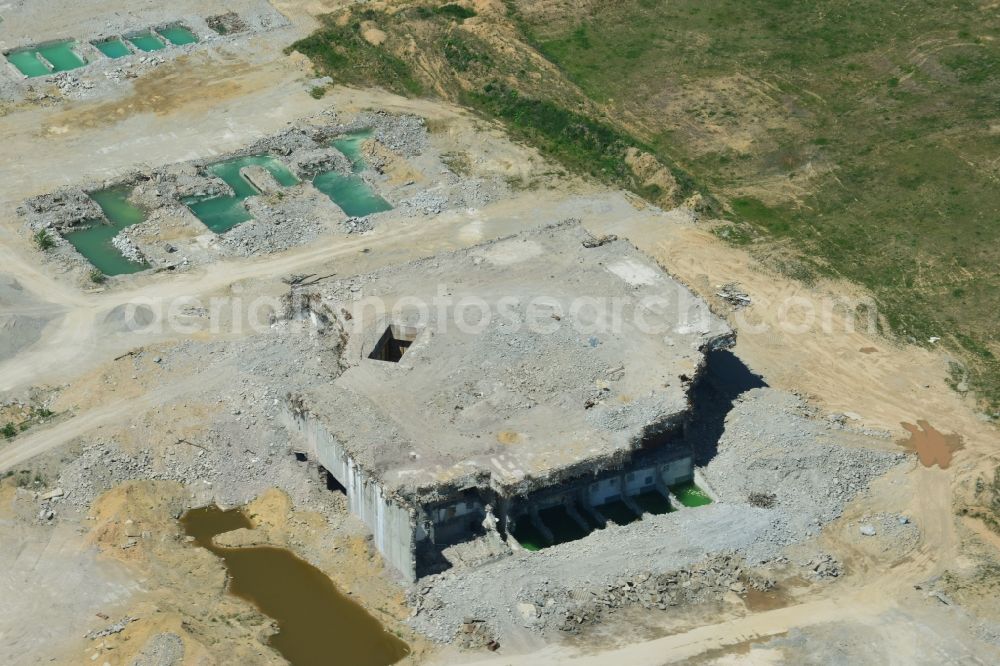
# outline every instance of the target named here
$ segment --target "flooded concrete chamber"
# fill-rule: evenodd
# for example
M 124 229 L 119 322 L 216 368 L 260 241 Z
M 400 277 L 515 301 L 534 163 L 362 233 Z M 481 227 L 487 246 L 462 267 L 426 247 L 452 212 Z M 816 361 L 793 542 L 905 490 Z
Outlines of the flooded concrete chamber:
M 629 244 L 619 241 L 597 243 L 574 221 L 320 287 L 306 297 L 318 321 L 338 321 L 345 331 L 344 372 L 329 385 L 290 398 L 286 418 L 303 435 L 310 459 L 316 460 L 346 489 L 350 510 L 365 522 L 385 559 L 409 581 L 449 567 L 449 548 L 479 539 L 516 550 L 528 527 L 549 545 L 579 537 L 611 520 L 623 522 L 616 509 L 636 510 L 635 498 L 650 493 L 667 496 L 669 486 L 693 479 L 692 453 L 681 436 L 691 413 L 689 389 L 710 350 L 732 346 L 733 333 L 702 301 Z

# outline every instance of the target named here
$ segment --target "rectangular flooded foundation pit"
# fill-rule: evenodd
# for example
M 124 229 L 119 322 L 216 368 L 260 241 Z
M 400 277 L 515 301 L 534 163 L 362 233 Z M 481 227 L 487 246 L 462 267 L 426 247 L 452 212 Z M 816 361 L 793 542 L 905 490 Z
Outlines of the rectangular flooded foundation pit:
M 655 515 L 659 515 L 672 512 L 674 509 L 670 503 L 669 499 L 657 490 L 652 490 L 647 492 L 641 493 L 633 498 L 643 511 Z
M 349 216 L 360 217 L 393 209 L 391 205 L 374 191 L 359 175 L 368 168 L 361 151 L 361 144 L 372 136 L 372 130 L 358 131 L 332 141 L 330 145 L 343 154 L 351 163 L 351 175 L 345 175 L 334 171 L 318 173 L 312 180 L 313 186 L 329 198 Z
M 60 72 L 72 70 L 81 67 L 86 64 L 86 61 L 74 51 L 75 41 L 69 40 L 37 47 L 38 51 L 42 58 L 51 64 L 53 72 Z
M 145 52 L 152 52 L 164 49 L 166 45 L 162 40 L 151 31 L 147 31 L 127 36 L 126 39 L 134 45 L 138 49 Z
M 99 50 L 104 56 L 114 59 L 129 56 L 132 52 L 124 41 L 119 38 L 115 37 L 93 42 L 93 46 Z
M 156 29 L 156 33 L 168 41 L 171 45 L 180 46 L 195 43 L 199 41 L 196 35 L 188 28 L 180 24 L 174 24 L 165 27 Z
M 528 551 L 535 552 L 549 545 L 548 541 L 545 537 L 532 523 L 528 516 L 522 516 L 517 522 L 512 534 L 521 546 L 523 548 Z
M 76 69 L 86 64 L 86 60 L 74 51 L 75 44 L 74 40 L 65 40 L 15 50 L 6 54 L 7 60 L 19 70 L 24 76 L 31 78 Z
M 639 519 L 639 517 L 626 503 L 619 499 L 597 506 L 596 509 L 607 519 L 614 522 L 619 525 L 627 525 Z
M 127 201 L 132 189 L 129 185 L 92 192 L 88 195 L 101 207 L 107 220 L 93 220 L 77 229 L 64 234 L 65 239 L 96 268 L 106 275 L 110 276 L 137 273 L 150 267 L 147 263 L 128 260 L 111 241 L 125 228 L 143 222 L 146 218 L 146 212 Z
M 40 58 L 36 49 L 30 48 L 16 50 L 6 54 L 7 60 L 23 75 L 30 78 L 47 75 L 53 72 L 46 63 Z
M 243 203 L 246 198 L 260 194 L 258 190 L 240 171 L 247 167 L 258 166 L 269 172 L 280 186 L 289 187 L 300 182 L 287 167 L 270 155 L 251 155 L 223 161 L 207 166 L 206 170 L 224 181 L 233 191 L 233 196 L 190 197 L 182 201 L 201 222 L 215 233 L 223 233 L 242 223 L 253 219 Z

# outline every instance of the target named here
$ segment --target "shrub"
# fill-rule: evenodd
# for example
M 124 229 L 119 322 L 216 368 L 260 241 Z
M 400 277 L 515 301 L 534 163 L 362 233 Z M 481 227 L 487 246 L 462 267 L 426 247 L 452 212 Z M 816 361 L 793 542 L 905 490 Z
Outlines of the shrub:
M 468 18 L 476 16 L 475 10 L 453 3 L 448 3 L 434 10 L 437 14 L 455 19 L 461 22 Z
M 11 422 L 7 422 L 0 431 L 0 432 L 5 438 L 10 439 L 14 437 L 18 433 L 16 426 Z
M 55 241 L 48 229 L 43 228 L 36 232 L 33 237 L 34 241 L 39 249 L 43 251 L 50 249 L 56 245 Z

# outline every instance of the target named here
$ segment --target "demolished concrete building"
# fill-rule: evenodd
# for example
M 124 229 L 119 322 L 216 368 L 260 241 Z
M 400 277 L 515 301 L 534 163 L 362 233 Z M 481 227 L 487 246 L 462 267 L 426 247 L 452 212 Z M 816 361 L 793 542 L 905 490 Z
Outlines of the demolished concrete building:
M 709 306 L 628 243 L 610 238 L 594 239 L 574 220 L 468 249 L 313 288 L 305 308 L 318 323 L 342 328 L 344 372 L 330 385 L 290 398 L 287 420 L 304 435 L 309 455 L 346 489 L 350 510 L 368 525 L 384 558 L 410 581 L 448 567 L 441 554 L 449 546 L 492 534 L 518 549 L 516 534 L 533 531 L 550 544 L 559 538 L 539 513 L 560 511 L 560 518 L 587 532 L 612 518 L 610 507 L 649 490 L 668 496 L 670 486 L 693 478 L 692 452 L 681 443 L 690 412 L 689 391 L 709 350 L 731 346 L 735 336 L 723 320 L 710 313 Z

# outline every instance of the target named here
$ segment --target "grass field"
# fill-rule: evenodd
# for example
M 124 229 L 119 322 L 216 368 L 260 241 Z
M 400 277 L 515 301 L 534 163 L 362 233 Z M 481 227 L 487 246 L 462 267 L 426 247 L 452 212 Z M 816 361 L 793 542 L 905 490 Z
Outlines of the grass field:
M 834 0 L 720 0 L 716 2 L 631 0 L 614 3 L 506 0 L 506 12 L 478 16 L 474 31 L 463 25 L 472 12 L 401 2 L 390 12 L 354 9 L 350 20 L 335 22 L 295 46 L 338 81 L 379 84 L 402 93 L 443 95 L 505 122 L 515 136 L 530 141 L 568 167 L 651 196 L 622 165 L 624 149 L 634 145 L 653 154 L 673 172 L 683 195 L 697 190 L 734 222 L 725 235 L 771 256 L 768 247 L 791 248 L 776 267 L 806 280 L 826 274 L 855 281 L 872 290 L 893 333 L 924 345 L 933 335 L 955 352 L 955 385 L 968 383 L 993 413 L 1000 409 L 1000 121 L 1000 13 L 977 3 L 928 1 L 922 3 Z M 359 37 L 364 20 L 375 23 L 390 36 L 383 47 L 372 46 Z M 538 52 L 556 68 L 538 65 Z M 416 43 L 419 61 L 406 53 Z
M 597 3 L 570 16 L 527 2 L 516 14 L 530 40 L 574 82 L 639 135 L 676 160 L 729 205 L 733 219 L 750 224 L 767 239 L 788 239 L 804 254 L 803 274 L 832 274 L 861 283 L 874 293 L 894 332 L 925 344 L 932 335 L 947 341 L 969 367 L 971 383 L 996 410 L 1000 404 L 1000 270 L 1000 13 L 978 3 L 932 1 L 914 4 L 836 0 L 720 0 L 716 2 L 627 0 L 617 3 Z

